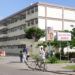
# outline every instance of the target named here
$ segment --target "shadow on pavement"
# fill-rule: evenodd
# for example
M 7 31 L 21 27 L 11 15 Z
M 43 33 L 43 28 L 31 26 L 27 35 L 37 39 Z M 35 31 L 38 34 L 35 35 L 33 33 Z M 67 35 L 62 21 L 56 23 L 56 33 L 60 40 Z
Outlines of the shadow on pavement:
M 75 75 L 75 74 L 69 74 L 69 72 L 75 72 L 73 71 L 47 71 L 49 70 L 45 71 L 44 71 L 37 69 L 33 70 L 35 69 L 29 69 L 31 68 L 27 69 L 20 69 L 18 70 L 30 71 L 35 71 L 44 72 L 48 72 L 61 75 L 63 74 L 66 75 Z
M 67 72 L 74 72 L 72 71 L 46 71 L 48 72 L 55 73 L 61 75 L 59 74 L 71 75 L 75 75 L 75 74 L 70 74 Z
M 10 63 L 22 63 L 18 61 L 10 61 L 12 62 L 7 62 Z
M 17 70 L 26 71 L 34 71 L 31 69 L 19 69 Z

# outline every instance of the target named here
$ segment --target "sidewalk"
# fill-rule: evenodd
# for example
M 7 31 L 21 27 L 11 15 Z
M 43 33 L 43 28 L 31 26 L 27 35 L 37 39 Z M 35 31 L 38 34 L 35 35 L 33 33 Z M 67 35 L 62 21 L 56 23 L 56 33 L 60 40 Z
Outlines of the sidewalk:
M 14 56 L 8 56 L 4 57 L 0 57 L 0 64 L 7 65 L 7 66 L 12 67 L 16 69 L 30 69 L 27 67 L 28 66 L 23 63 L 20 63 L 19 58 L 20 57 Z M 47 67 L 48 71 L 46 72 L 55 72 L 60 74 L 71 75 L 75 75 L 75 72 L 71 70 L 63 69 L 64 66 L 69 65 L 75 65 L 75 63 L 65 63 L 67 64 L 64 63 L 62 64 L 47 64 Z

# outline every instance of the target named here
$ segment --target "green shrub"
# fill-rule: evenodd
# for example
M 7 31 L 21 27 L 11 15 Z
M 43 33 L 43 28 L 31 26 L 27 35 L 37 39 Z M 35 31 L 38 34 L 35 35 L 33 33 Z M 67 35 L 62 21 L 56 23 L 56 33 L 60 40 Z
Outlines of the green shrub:
M 69 58 L 75 58 L 75 52 L 69 52 Z M 67 54 L 66 53 L 66 55 L 67 55 Z
M 50 63 L 57 63 L 57 61 L 58 59 L 54 56 L 50 57 L 48 59 L 49 64 Z
M 60 53 L 58 52 L 59 53 L 55 53 L 55 57 L 59 59 L 60 59 Z
M 61 60 L 67 60 L 68 59 L 68 55 L 67 54 L 63 54 L 63 56 L 61 53 Z M 60 59 L 60 53 L 58 52 L 59 53 L 55 53 L 56 58 Z
M 37 52 L 36 54 L 32 54 L 32 56 L 31 56 L 34 60 L 38 61 L 39 59 L 39 54 Z

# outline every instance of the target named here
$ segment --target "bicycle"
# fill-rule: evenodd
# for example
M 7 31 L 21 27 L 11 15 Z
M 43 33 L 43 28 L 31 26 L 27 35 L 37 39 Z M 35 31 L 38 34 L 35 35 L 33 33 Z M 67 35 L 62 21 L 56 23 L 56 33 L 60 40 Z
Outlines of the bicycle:
M 31 58 L 26 62 L 25 63 L 28 67 L 29 68 L 33 70 L 38 70 L 43 71 L 47 71 L 47 67 L 46 62 L 41 59 L 38 57 L 36 58 Z
M 35 68 L 36 70 L 38 66 L 39 70 L 46 71 L 47 70 L 47 66 L 45 61 L 42 59 L 37 59 L 35 64 L 36 64 Z

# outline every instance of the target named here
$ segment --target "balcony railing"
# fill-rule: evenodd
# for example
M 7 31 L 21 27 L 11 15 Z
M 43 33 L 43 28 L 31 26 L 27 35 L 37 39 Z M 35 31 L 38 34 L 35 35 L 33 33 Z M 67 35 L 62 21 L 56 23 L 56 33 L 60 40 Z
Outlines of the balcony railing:
M 5 29 L 7 29 L 7 26 L 2 26 L 1 25 L 0 30 Z
M 0 34 L 0 38 L 7 37 L 7 34 Z

